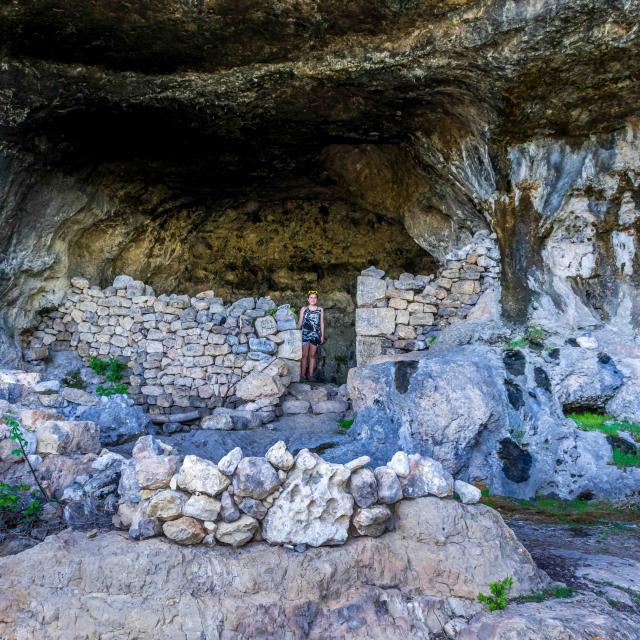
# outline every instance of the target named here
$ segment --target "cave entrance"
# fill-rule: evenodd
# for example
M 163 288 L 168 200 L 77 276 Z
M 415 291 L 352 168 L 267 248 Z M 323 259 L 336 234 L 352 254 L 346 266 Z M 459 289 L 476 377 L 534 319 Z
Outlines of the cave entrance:
M 339 200 L 290 199 L 264 204 L 250 202 L 213 210 L 205 207 L 145 217 L 132 229 L 130 216 L 122 236 L 112 218 L 108 228 L 98 224 L 83 233 L 70 246 L 70 273 L 84 274 L 93 282 L 107 287 L 117 274 L 128 274 L 151 285 L 157 293 L 186 293 L 192 295 L 210 289 L 227 302 L 245 296 L 270 296 L 277 304 L 290 304 L 298 309 L 306 303 L 306 293 L 310 288 L 319 291 L 319 304 L 325 309 L 326 339 L 318 357 L 318 378 L 326 382 L 343 383 L 350 367 L 355 366 L 355 302 L 357 277 L 364 268 L 374 265 L 395 279 L 403 272 L 433 274 L 438 266 L 436 260 L 413 240 L 400 220 L 387 217 Z

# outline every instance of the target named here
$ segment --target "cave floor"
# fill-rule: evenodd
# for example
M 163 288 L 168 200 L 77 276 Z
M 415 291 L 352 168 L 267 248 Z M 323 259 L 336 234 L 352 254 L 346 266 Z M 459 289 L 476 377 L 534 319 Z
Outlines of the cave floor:
M 196 455 L 216 462 L 233 448 L 241 447 L 245 456 L 263 456 L 268 449 L 279 440 L 283 440 L 291 452 L 295 454 L 302 448 L 307 448 L 319 454 L 331 448 L 347 441 L 347 437 L 339 431 L 338 419 L 343 415 L 331 413 L 315 415 L 308 414 L 286 415 L 260 428 L 241 431 L 227 431 L 199 429 L 168 435 L 163 434 L 158 437 L 175 448 L 178 455 Z M 110 448 L 121 454 L 130 455 L 135 441 Z

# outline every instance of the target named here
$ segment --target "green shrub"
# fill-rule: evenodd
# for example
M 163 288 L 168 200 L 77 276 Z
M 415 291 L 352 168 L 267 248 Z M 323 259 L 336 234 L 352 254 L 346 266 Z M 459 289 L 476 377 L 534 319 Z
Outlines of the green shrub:
M 38 491 L 26 484 L 12 485 L 5 483 L 0 483 L 0 511 L 8 511 L 19 514 L 21 521 L 28 522 L 35 520 L 39 516 L 43 501 L 48 501 L 48 497 L 42 486 L 28 457 L 26 448 L 28 443 L 23 433 L 19 421 L 12 416 L 6 413 L 4 420 L 10 431 L 9 438 L 17 444 L 16 448 L 11 451 L 12 455 L 23 458 L 26 462 L 42 498 L 38 495 Z
M 277 312 L 278 308 L 276 307 L 275 307 L 267 310 L 267 315 L 271 316 L 275 316 L 275 315 Z
M 546 334 L 543 328 L 537 324 L 533 326 L 529 326 L 525 331 L 523 336 L 510 340 L 507 345 L 509 349 L 523 348 L 531 344 L 542 345 Z
M 118 382 L 122 379 L 122 375 L 128 366 L 115 358 L 111 358 L 108 360 L 103 360 L 94 356 L 90 356 L 89 361 L 89 366 L 93 371 L 99 375 L 104 375 L 106 380 L 110 382 Z
M 96 391 L 97 395 L 104 396 L 112 396 L 118 394 L 128 394 L 128 385 L 121 383 L 119 384 L 114 384 L 109 386 L 99 385 L 96 387 Z
M 354 419 L 350 419 L 342 418 L 337 421 L 339 426 L 338 428 L 338 432 L 343 434 L 347 432 L 352 425 L 353 425 Z
M 433 347 L 435 344 L 437 340 L 437 336 L 436 335 L 432 335 L 427 338 L 427 346 L 429 347 Z
M 490 583 L 489 588 L 491 595 L 480 593 L 477 597 L 479 601 L 486 605 L 490 612 L 491 611 L 501 610 L 506 609 L 508 593 L 513 584 L 513 578 L 509 576 L 499 582 Z

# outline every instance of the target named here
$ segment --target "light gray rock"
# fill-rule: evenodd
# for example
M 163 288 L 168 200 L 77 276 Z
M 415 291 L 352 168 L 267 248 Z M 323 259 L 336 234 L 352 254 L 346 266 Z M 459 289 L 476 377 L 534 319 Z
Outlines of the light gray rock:
M 221 510 L 221 502 L 204 494 L 190 496 L 183 506 L 182 511 L 183 515 L 205 521 L 215 521 Z
M 301 331 L 295 329 L 293 330 L 279 330 L 278 337 L 282 339 L 282 343 L 278 347 L 277 355 L 280 358 L 291 360 L 300 360 L 302 356 L 302 336 Z
M 606 405 L 606 413 L 614 417 L 616 420 L 623 421 L 640 423 L 640 381 L 634 380 L 628 380 L 617 390 L 614 396 Z
M 232 522 L 222 522 L 218 524 L 215 534 L 216 539 L 222 543 L 236 547 L 244 545 L 253 538 L 259 525 L 257 519 L 245 514 L 241 516 L 236 520 Z
M 335 413 L 342 414 L 347 410 L 348 406 L 347 400 L 339 399 L 325 400 L 312 403 L 312 411 L 314 414 Z
M 637 624 L 623 613 L 615 610 L 603 599 L 591 594 L 580 594 L 573 598 L 550 600 L 540 603 L 528 603 L 509 606 L 506 610 L 492 613 L 487 612 L 474 616 L 468 625 L 459 631 L 456 640 L 480 640 L 488 637 L 494 640 L 509 640 L 513 638 L 520 640 L 578 640 L 599 638 L 603 640 L 610 638 L 618 640 L 637 640 Z
M 263 537 L 272 544 L 305 544 L 316 547 L 327 544 L 342 544 L 347 540 L 349 521 L 353 511 L 353 497 L 348 493 L 346 485 L 351 473 L 343 466 L 329 463 L 304 448 L 296 457 L 294 465 L 289 473 L 280 495 L 269 510 L 263 522 Z
M 284 414 L 301 414 L 308 413 L 310 408 L 310 403 L 304 400 L 284 400 L 281 405 Z
M 371 458 L 366 455 L 365 456 L 361 456 L 350 461 L 345 463 L 345 467 L 352 472 L 356 471 L 356 470 L 366 466 L 371 462 Z
M 408 477 L 410 470 L 410 466 L 408 454 L 403 451 L 397 451 L 391 458 L 387 464 L 387 465 L 398 477 L 403 478 Z
M 193 455 L 186 455 L 178 474 L 177 483 L 178 487 L 191 493 L 204 493 L 212 497 L 219 495 L 230 483 L 229 478 L 222 473 L 215 464 L 207 460 Z
M 239 509 L 244 513 L 258 520 L 262 520 L 265 516 L 267 512 L 267 508 L 261 501 L 248 497 L 243 497 L 238 504 Z
M 138 439 L 132 450 L 132 457 L 137 459 L 146 457 L 155 456 L 172 455 L 174 451 L 173 447 L 154 436 L 148 435 Z
M 234 423 L 230 415 L 221 413 L 222 414 L 215 414 L 202 418 L 201 423 L 201 428 L 206 429 L 228 431 L 233 430 L 235 427 Z
M 206 533 L 201 523 L 196 519 L 188 517 L 181 517 L 180 519 L 165 522 L 162 528 L 164 535 L 171 540 L 179 544 L 186 545 L 191 545 L 200 543 L 205 538 Z
M 100 441 L 103 446 L 110 446 L 121 443 L 146 432 L 149 421 L 141 407 L 135 405 L 126 395 L 116 395 L 107 397 L 101 397 L 96 404 L 83 410 L 79 415 L 83 420 L 89 420 L 95 422 L 100 428 Z
M 294 465 L 294 456 L 288 451 L 284 441 L 280 440 L 271 447 L 268 450 L 265 455 L 266 460 L 275 468 L 287 471 Z
M 557 366 L 550 368 L 549 374 L 554 394 L 561 404 L 579 406 L 604 408 L 608 400 L 612 398 L 617 390 L 623 384 L 623 376 L 611 358 L 605 354 L 577 347 L 565 347 L 560 350 L 560 357 Z
M 241 496 L 246 496 L 257 499 L 265 498 L 280 486 L 280 482 L 277 474 L 274 468 L 265 458 L 255 457 L 245 457 L 239 462 L 234 473 L 233 480 L 234 495 Z
M 236 386 L 236 395 L 244 400 L 252 401 L 261 398 L 275 396 L 280 396 L 284 391 L 284 386 L 279 377 L 259 372 L 253 372 L 239 381 Z
M 177 460 L 175 456 L 147 456 L 135 459 L 135 473 L 136 481 L 140 489 L 157 489 L 168 488 L 177 466 Z
M 254 323 L 254 326 L 257 336 L 261 338 L 269 336 L 277 333 L 278 329 L 277 323 L 274 317 L 269 315 L 263 317 L 257 318 Z
M 356 303 L 359 307 L 372 305 L 379 301 L 385 300 L 386 288 L 386 282 L 380 278 L 383 277 L 363 272 L 363 274 L 357 278 L 356 299 Z
M 122 274 L 115 277 L 112 285 L 116 290 L 121 289 L 126 289 L 129 285 L 134 283 L 134 278 L 127 275 Z
M 358 308 L 356 311 L 356 333 L 360 336 L 369 336 L 392 335 L 395 330 L 395 309 L 389 308 Z
M 480 501 L 481 495 L 481 491 L 475 486 L 460 480 L 454 480 L 454 491 L 460 498 L 463 504 L 474 504 Z
M 376 278 L 383 278 L 386 273 L 373 265 L 361 271 L 361 276 L 366 276 Z
M 243 450 L 239 447 L 235 447 L 219 460 L 218 465 L 219 471 L 228 476 L 232 476 L 243 456 Z
M 95 423 L 87 421 L 48 420 L 40 423 L 37 429 L 37 442 L 36 453 L 41 454 L 79 454 L 96 453 L 100 451 L 100 429 Z
M 166 489 L 158 492 L 150 498 L 146 504 L 145 509 L 146 515 L 164 521 L 178 519 L 182 514 L 183 508 L 188 498 L 182 493 Z
M 223 521 L 229 523 L 236 521 L 240 516 L 240 512 L 235 502 L 231 496 L 227 491 L 224 491 L 221 496 L 221 510 L 220 514 Z
M 249 348 L 251 351 L 255 351 L 268 354 L 274 354 L 278 351 L 278 347 L 275 343 L 270 340 L 266 338 L 258 338 L 251 336 L 249 338 Z
M 349 489 L 357 505 L 363 508 L 368 507 L 373 504 L 378 500 L 377 482 L 373 471 L 369 468 L 360 468 L 352 473 L 349 482 Z
M 387 466 L 380 466 L 373 471 L 376 479 L 378 492 L 378 498 L 381 503 L 392 504 L 403 498 L 401 484 L 395 472 Z M 408 463 L 407 470 L 408 472 Z
M 450 473 L 445 470 L 440 462 L 432 459 L 424 457 L 419 454 L 411 454 L 409 458 L 410 471 L 408 477 L 399 479 L 401 484 L 404 496 L 411 498 L 433 495 L 441 498 L 453 495 L 453 479 Z
M 86 406 L 90 406 L 96 404 L 98 401 L 98 396 L 92 394 L 83 390 L 70 387 L 65 387 L 62 391 L 61 396 L 62 394 L 63 399 L 71 403 Z
M 353 520 L 353 524 L 359 535 L 364 536 L 378 537 L 384 533 L 388 528 L 392 514 L 388 506 L 382 505 L 376 505 L 369 508 L 361 508 L 356 511 Z

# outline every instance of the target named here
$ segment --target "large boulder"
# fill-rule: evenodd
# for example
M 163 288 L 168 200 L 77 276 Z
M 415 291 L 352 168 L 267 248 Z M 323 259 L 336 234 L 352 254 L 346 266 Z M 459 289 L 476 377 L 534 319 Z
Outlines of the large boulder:
M 330 464 L 304 448 L 296 457 L 293 468 L 289 472 L 281 493 L 267 514 L 263 523 L 263 536 L 268 542 L 282 544 L 306 544 L 315 547 L 328 544 L 342 544 L 347 541 L 349 522 L 353 509 L 353 498 L 346 488 L 350 473 L 344 465 Z
M 303 554 L 258 542 L 238 551 L 224 546 L 177 546 L 155 538 L 135 542 L 110 531 L 89 539 L 84 532 L 65 531 L 20 554 L 0 559 L 0 636 L 66 638 L 77 637 L 80 627 L 84 636 L 165 640 L 177 638 L 222 637 L 230 633 L 239 640 L 258 638 L 371 638 L 427 640 L 444 636 L 443 628 L 455 611 L 469 616 L 481 609 L 476 594 L 487 591 L 489 583 L 513 576 L 513 596 L 544 590 L 550 583 L 496 512 L 482 505 L 464 506 L 452 500 L 425 498 L 401 502 L 397 507 L 396 530 L 378 538 L 358 537 L 341 546 L 309 549 Z M 185 517 L 165 524 L 165 531 L 184 543 L 199 539 L 205 532 Z M 253 524 L 247 518 L 240 524 L 215 533 L 232 544 L 229 531 L 239 532 Z M 51 571 L 51 559 L 55 557 L 55 571 Z
M 281 396 L 285 388 L 278 376 L 272 375 L 261 372 L 252 372 L 237 383 L 235 392 L 238 397 L 244 400 L 252 401 L 264 397 Z
M 357 439 L 375 443 L 371 450 L 375 462 L 383 463 L 399 448 L 435 457 L 452 473 L 456 473 L 470 461 L 474 445 L 484 430 L 493 428 L 505 422 L 504 391 L 495 384 L 495 369 L 500 364 L 488 353 L 452 350 L 438 355 L 392 361 L 351 369 L 348 378 L 348 389 L 357 417 L 351 431 Z
M 110 446 L 124 442 L 145 433 L 149 420 L 141 407 L 136 405 L 125 394 L 100 398 L 96 405 L 87 408 L 81 412 L 80 416 L 84 420 L 94 421 L 100 428 L 100 441 L 103 446 Z

